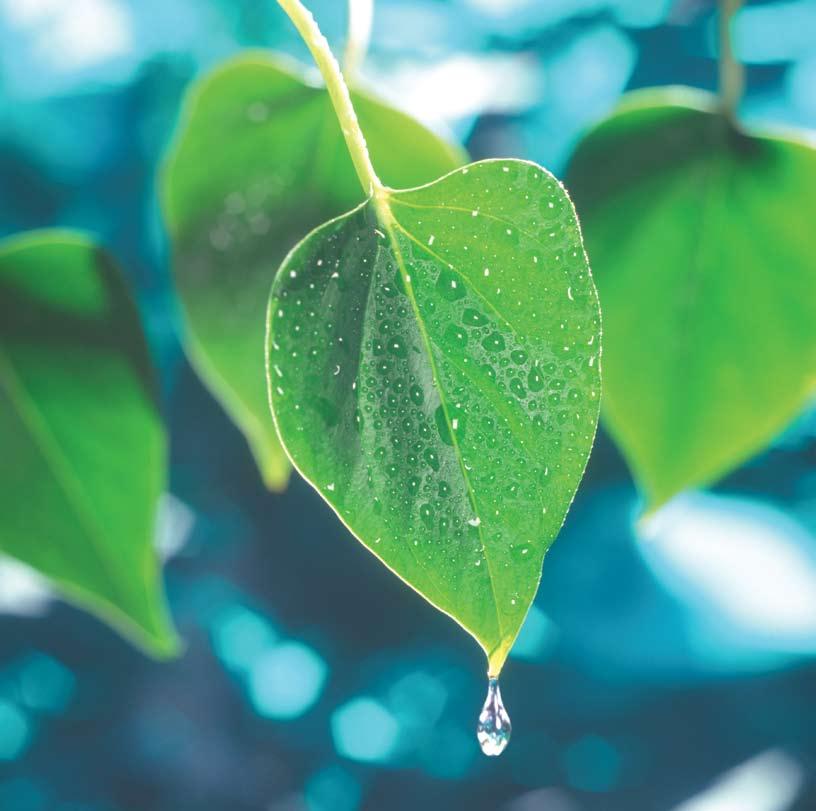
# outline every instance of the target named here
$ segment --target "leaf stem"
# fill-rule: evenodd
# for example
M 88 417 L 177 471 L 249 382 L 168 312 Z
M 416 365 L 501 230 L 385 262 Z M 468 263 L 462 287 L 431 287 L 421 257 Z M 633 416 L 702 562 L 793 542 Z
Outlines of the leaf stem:
M 736 13 L 742 5 L 743 0 L 720 0 L 719 19 L 719 90 L 721 111 L 729 123 L 733 126 L 737 127 L 737 109 L 744 90 L 745 80 L 743 67 L 736 57 L 733 49 L 732 28 L 733 20 Z
M 374 0 L 348 0 L 348 29 L 346 45 L 343 58 L 343 73 L 347 81 L 351 81 L 365 58 L 370 40 L 373 21 Z
M 384 188 L 371 163 L 366 142 L 353 107 L 348 89 L 336 59 L 310 11 L 298 0 L 278 0 L 279 4 L 294 24 L 311 53 L 323 77 L 350 153 L 351 158 L 365 193 L 378 199 L 383 196 Z

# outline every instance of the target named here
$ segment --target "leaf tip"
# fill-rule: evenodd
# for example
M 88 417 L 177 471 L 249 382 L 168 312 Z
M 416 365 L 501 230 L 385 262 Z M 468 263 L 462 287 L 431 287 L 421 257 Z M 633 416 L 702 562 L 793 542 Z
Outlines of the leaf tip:
M 147 655 L 158 661 L 169 661 L 180 657 L 186 650 L 186 644 L 173 628 L 168 626 L 162 634 L 152 634 L 144 639 L 144 643 L 141 647 Z
M 488 677 L 492 679 L 499 677 L 513 644 L 515 640 L 515 636 L 507 636 L 491 651 L 487 652 L 488 664 Z
M 251 448 L 264 484 L 269 491 L 278 494 L 285 492 L 288 486 L 292 468 L 283 448 L 275 436 L 273 440 L 262 440 L 250 442 Z

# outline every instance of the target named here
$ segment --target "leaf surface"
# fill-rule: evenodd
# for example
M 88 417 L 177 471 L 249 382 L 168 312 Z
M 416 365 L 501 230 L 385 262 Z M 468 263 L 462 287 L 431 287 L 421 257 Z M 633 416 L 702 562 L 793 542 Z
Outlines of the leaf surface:
M 352 208 L 364 198 L 326 90 L 310 84 L 266 55 L 249 55 L 228 62 L 198 84 L 188 97 L 181 130 L 167 164 L 164 179 L 164 208 L 173 244 L 173 270 L 186 324 L 186 347 L 196 369 L 246 436 L 269 487 L 282 490 L 289 477 L 289 463 L 277 440 L 266 397 L 263 352 L 266 304 L 274 274 L 289 249 L 313 227 Z M 463 155 L 409 117 L 359 91 L 353 94 L 362 129 L 385 182 L 400 186 L 416 185 L 431 180 L 463 163 Z
M 21 560 L 51 579 L 64 593 L 120 629 L 156 655 L 171 655 L 178 645 L 166 613 L 153 542 L 155 514 L 165 475 L 165 436 L 156 405 L 152 370 L 138 316 L 121 276 L 104 253 L 86 239 L 64 232 L 40 232 L 0 242 L 0 471 L 0 551 Z
M 573 208 L 561 185 L 540 167 L 521 161 L 504 160 L 475 163 L 418 189 L 388 192 L 385 201 L 372 200 L 315 230 L 290 253 L 276 278 L 270 301 L 268 351 L 270 397 L 278 429 L 293 462 L 358 538 L 395 573 L 474 636 L 487 653 L 492 674 L 498 674 L 538 587 L 543 557 L 560 528 L 584 470 L 596 428 L 599 398 L 599 308 Z
M 587 135 L 577 149 L 566 179 L 579 211 L 604 310 L 604 418 L 644 490 L 648 508 L 655 508 L 680 491 L 712 482 L 759 451 L 803 408 L 816 387 L 816 229 L 814 225 L 814 190 L 816 186 L 816 151 L 805 144 L 780 138 L 739 135 L 726 127 L 710 96 L 681 88 L 636 93 L 618 112 Z

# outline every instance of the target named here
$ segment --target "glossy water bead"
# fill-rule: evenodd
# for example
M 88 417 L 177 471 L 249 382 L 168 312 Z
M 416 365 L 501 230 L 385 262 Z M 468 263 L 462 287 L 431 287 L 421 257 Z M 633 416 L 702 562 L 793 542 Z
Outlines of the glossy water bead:
M 489 756 L 498 756 L 503 752 L 509 742 L 512 730 L 511 722 L 503 704 L 497 678 L 490 678 L 488 684 L 488 693 L 477 723 L 477 736 L 482 752 Z

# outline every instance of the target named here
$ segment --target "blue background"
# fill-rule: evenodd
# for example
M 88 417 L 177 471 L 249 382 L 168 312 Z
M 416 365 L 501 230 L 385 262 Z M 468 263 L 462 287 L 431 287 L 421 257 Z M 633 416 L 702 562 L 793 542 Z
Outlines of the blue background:
M 600 432 L 584 484 L 545 566 L 539 595 L 501 680 L 515 735 L 503 757 L 487 760 L 478 751 L 473 728 L 485 693 L 484 658 L 466 634 L 395 579 L 346 533 L 317 495 L 296 478 L 282 497 L 265 493 L 244 441 L 193 375 L 181 352 L 154 181 L 186 87 L 196 76 L 247 45 L 269 47 L 308 60 L 292 28 L 273 0 L 0 0 L 0 236 L 35 227 L 65 225 L 93 232 L 116 254 L 133 284 L 160 373 L 171 443 L 171 490 L 162 504 L 158 539 L 174 616 L 187 645 L 184 657 L 165 665 L 147 660 L 94 619 L 53 598 L 27 570 L 0 562 L 0 804 L 2 811 L 370 811 L 432 809 L 526 811 L 805 811 L 816 806 L 816 416 L 806 412 L 771 447 L 709 492 L 681 496 L 647 527 L 637 527 L 638 498 L 625 465 L 606 435 Z M 716 77 L 714 8 L 703 0 L 380 0 L 362 80 L 439 131 L 464 142 L 474 158 L 506 155 L 534 159 L 560 174 L 582 130 L 609 112 L 626 89 L 675 82 L 713 89 Z M 816 128 L 816 1 L 750 3 L 736 21 L 736 45 L 749 73 L 742 120 L 760 126 Z M 310 4 L 334 47 L 343 48 L 345 2 L 315 0 Z

